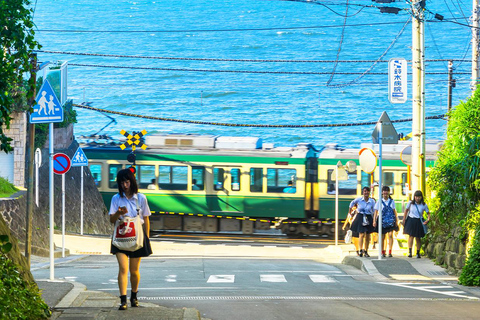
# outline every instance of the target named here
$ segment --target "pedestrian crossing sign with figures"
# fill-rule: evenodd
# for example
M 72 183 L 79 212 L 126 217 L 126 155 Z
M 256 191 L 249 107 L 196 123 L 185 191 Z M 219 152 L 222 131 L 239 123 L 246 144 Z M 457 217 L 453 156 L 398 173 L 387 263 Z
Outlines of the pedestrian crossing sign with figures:
M 30 123 L 44 123 L 63 122 L 64 118 L 63 108 L 56 96 L 54 91 L 48 80 L 45 80 L 36 98 L 36 104 L 33 108 L 33 111 L 30 115 Z
M 72 166 L 88 166 L 88 159 L 85 154 L 83 150 L 79 147 L 72 158 Z

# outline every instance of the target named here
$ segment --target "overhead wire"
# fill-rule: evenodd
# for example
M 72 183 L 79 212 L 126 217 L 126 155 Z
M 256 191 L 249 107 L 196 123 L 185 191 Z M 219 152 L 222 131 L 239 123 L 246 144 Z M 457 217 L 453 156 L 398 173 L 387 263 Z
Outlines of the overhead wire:
M 279 125 L 269 124 L 251 124 L 229 123 L 215 122 L 207 121 L 189 120 L 172 118 L 153 116 L 142 115 L 98 108 L 97 108 L 84 104 L 73 104 L 74 107 L 105 113 L 114 114 L 123 116 L 154 120 L 183 123 L 218 126 L 235 127 L 243 127 L 266 128 L 309 128 L 332 127 L 360 126 L 377 124 L 378 121 L 361 122 L 351 123 L 323 124 L 284 125 L 286 124 Z M 445 113 L 440 115 L 430 116 L 425 117 L 426 120 L 437 119 L 445 119 Z M 412 121 L 412 117 L 407 119 L 391 120 L 392 123 L 408 122 Z

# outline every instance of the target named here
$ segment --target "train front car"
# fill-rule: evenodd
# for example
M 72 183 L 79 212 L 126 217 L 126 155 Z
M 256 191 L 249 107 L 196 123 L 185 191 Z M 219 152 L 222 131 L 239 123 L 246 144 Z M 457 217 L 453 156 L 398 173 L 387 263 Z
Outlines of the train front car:
M 145 144 L 149 147 L 146 151 L 136 150 L 136 173 L 140 191 L 147 196 L 153 214 L 151 218 L 151 228 L 155 230 L 167 230 L 208 232 L 231 231 L 249 234 L 257 230 L 266 230 L 275 226 L 290 225 L 284 221 L 300 224 L 318 216 L 318 202 L 313 200 L 318 198 L 315 169 L 318 153 L 310 144 L 300 144 L 292 148 L 283 147 L 275 148 L 270 144 L 262 144 L 261 139 L 248 137 L 227 137 L 184 135 L 152 135 L 146 137 Z M 84 147 L 89 160 L 89 167 L 107 206 L 111 198 L 116 192 L 115 174 L 121 169 L 131 165 L 127 160 L 128 152 L 113 147 Z M 305 176 L 308 159 L 315 159 L 309 175 Z

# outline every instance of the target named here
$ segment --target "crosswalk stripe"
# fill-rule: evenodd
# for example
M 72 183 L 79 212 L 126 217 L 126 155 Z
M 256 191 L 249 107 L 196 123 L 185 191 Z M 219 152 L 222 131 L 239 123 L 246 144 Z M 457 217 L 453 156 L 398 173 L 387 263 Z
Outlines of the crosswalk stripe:
M 338 281 L 329 276 L 325 275 L 309 275 L 309 278 L 315 283 L 329 283 L 338 282 Z
M 260 275 L 260 278 L 261 282 L 287 282 L 287 281 L 284 275 Z
M 234 283 L 235 279 L 235 275 L 210 275 L 209 280 L 208 278 L 207 283 Z

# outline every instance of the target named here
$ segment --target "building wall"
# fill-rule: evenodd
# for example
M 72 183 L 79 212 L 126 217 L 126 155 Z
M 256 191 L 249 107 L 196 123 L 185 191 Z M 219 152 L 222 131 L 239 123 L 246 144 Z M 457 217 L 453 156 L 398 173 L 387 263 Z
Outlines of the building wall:
M 12 183 L 16 186 L 24 187 L 25 181 L 25 161 L 26 139 L 27 122 L 25 113 L 14 113 L 10 116 L 13 118 L 10 123 L 10 128 L 6 129 L 3 127 L 5 135 L 13 139 L 11 142 L 11 144 L 14 150 L 13 152 L 14 156 L 13 158 L 14 164 L 13 162 L 14 175 Z

